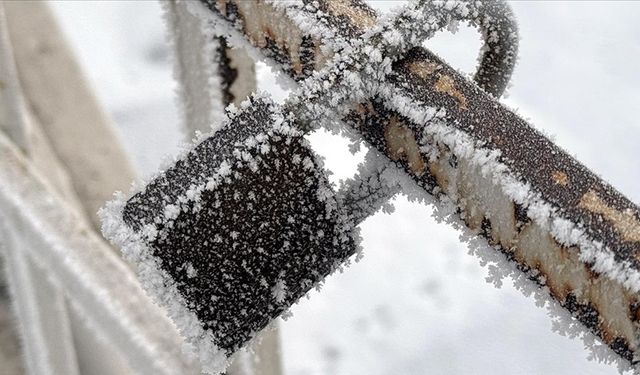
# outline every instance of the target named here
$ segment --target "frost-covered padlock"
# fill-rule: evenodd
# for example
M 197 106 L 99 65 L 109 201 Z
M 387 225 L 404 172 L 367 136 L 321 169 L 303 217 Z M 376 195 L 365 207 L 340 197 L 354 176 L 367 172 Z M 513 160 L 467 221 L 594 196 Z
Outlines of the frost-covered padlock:
M 354 253 L 357 245 L 354 220 L 340 207 L 319 160 L 294 124 L 267 99 L 253 97 L 219 131 L 200 141 L 171 166 L 128 198 L 120 196 L 101 211 L 104 235 L 122 249 L 126 258 L 137 266 L 139 278 L 145 288 L 168 312 L 209 371 L 219 371 L 227 358 Z

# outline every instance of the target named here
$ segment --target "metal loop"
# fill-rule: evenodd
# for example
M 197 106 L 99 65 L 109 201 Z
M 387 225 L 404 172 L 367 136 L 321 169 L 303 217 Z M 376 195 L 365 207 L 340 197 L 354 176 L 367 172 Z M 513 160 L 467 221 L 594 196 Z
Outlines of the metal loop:
M 513 72 L 517 59 L 519 41 L 517 21 L 511 7 L 503 0 L 484 3 L 479 9 L 480 15 L 469 21 L 481 31 L 485 45 L 481 51 L 480 63 L 474 76 L 474 81 L 486 92 L 496 97 L 500 97 L 504 93 Z
M 479 64 L 473 78 L 476 84 L 486 92 L 497 98 L 503 94 L 507 86 L 513 72 L 517 59 L 519 41 L 517 21 L 511 8 L 505 0 L 484 1 L 467 15 L 456 17 L 455 21 L 467 21 L 482 34 L 484 45 L 480 51 Z

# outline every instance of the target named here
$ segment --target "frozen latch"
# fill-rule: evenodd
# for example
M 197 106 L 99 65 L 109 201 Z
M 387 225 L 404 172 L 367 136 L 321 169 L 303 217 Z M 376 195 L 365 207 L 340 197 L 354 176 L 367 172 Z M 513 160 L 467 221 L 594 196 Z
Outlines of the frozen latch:
M 229 355 L 244 344 L 353 253 L 357 247 L 352 225 L 344 220 L 320 163 L 299 130 L 265 99 L 252 98 L 248 107 L 234 116 L 225 127 L 201 142 L 192 150 L 125 203 L 122 212 L 124 223 L 139 246 L 122 248 L 127 256 L 139 262 L 149 262 L 148 274 L 141 276 L 148 289 L 167 289 L 153 291 L 180 302 L 172 304 L 181 314 L 194 315 L 199 326 L 190 335 L 210 335 L 211 343 Z
M 336 52 L 329 67 L 302 82 L 300 90 L 280 109 L 263 97 L 252 97 L 239 112 L 232 111 L 226 124 L 213 134 L 201 140 L 170 167 L 129 198 L 120 197 L 101 211 L 104 235 L 121 248 L 127 259 L 136 265 L 141 282 L 160 304 L 164 305 L 207 372 L 217 373 L 225 369 L 228 357 L 357 250 L 357 224 L 396 190 L 379 182 L 381 169 L 371 168 L 373 175 L 355 181 L 336 194 L 328 183 L 319 161 L 302 137 L 303 133 L 320 123 L 345 117 L 350 110 L 352 101 L 378 95 L 395 60 L 453 21 L 479 17 L 490 8 L 472 3 L 420 1 L 377 24 L 361 38 L 334 40 Z M 486 89 L 499 95 L 506 84 L 514 59 L 495 60 L 495 55 L 485 54 L 477 77 L 492 77 L 482 81 Z M 317 12 L 314 27 L 329 30 L 321 11 Z M 513 51 L 508 38 L 506 45 L 496 44 L 495 50 Z M 442 82 L 442 91 L 452 94 L 451 83 Z M 490 31 L 494 21 L 490 18 L 480 26 Z

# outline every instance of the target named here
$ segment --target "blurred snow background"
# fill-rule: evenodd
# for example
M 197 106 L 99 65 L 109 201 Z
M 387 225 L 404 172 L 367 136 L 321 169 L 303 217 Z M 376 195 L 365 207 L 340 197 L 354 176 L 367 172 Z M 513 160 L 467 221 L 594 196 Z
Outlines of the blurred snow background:
M 321 292 L 315 292 L 292 309 L 294 316 L 282 324 L 284 365 L 288 375 L 347 374 L 537 374 L 548 373 L 615 374 L 614 367 L 588 361 L 581 342 L 554 334 L 545 311 L 516 291 L 508 280 L 500 290 L 485 282 L 486 271 L 458 240 L 458 233 L 445 225 L 436 223 L 429 207 L 410 203 L 398 196 L 394 215 L 376 215 L 362 224 L 365 258 L 342 274 L 330 276 Z M 640 55 L 640 2 L 541 2 L 529 1 L 512 3 L 520 24 L 521 36 L 520 58 L 506 102 L 563 146 L 635 202 L 640 204 L 640 75 L 638 71 Z M 163 156 L 173 154 L 182 140 L 178 127 L 170 53 L 158 3 L 150 1 L 50 2 L 99 97 L 119 127 L 141 173 L 148 174 L 156 169 Z M 462 27 L 456 35 L 442 34 L 427 44 L 459 70 L 472 74 L 481 40 L 473 29 Z M 334 180 L 350 175 L 359 159 L 348 153 L 346 142 L 324 133 L 311 136 L 317 151 L 326 156 L 326 166 L 334 171 Z M 282 99 L 286 93 L 277 87 L 267 67 L 259 66 L 260 87 Z M 383 11 L 401 3 L 397 1 L 369 1 L 375 7 Z

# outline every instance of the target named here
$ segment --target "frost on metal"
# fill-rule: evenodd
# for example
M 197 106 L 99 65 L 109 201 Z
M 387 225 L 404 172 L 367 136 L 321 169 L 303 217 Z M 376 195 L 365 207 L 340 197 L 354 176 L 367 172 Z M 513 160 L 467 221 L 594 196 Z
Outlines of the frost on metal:
M 183 123 L 183 130 L 187 136 L 190 140 L 195 131 L 208 132 L 212 123 L 220 123 L 224 110 L 225 102 L 222 78 L 219 71 L 221 55 L 220 51 L 221 47 L 209 22 L 195 17 L 188 11 L 186 2 L 180 2 L 167 1 L 161 3 L 164 9 L 164 15 L 169 29 L 174 31 L 168 36 L 174 51 L 174 76 L 179 84 L 177 90 L 179 95 L 178 106 L 180 110 Z M 192 69 L 195 65 L 201 69 Z
M 625 360 L 636 364 L 639 349 L 640 209 L 493 98 L 502 92 L 515 61 L 517 35 L 504 2 L 423 1 L 401 10 L 377 23 L 375 13 L 356 0 L 277 2 L 204 0 L 188 4 L 192 14 L 214 21 L 215 31 L 263 56 L 298 81 L 309 77 L 286 107 L 301 121 L 296 126 L 264 100 L 255 99 L 214 136 L 204 139 L 134 197 L 111 204 L 111 219 L 105 222 L 105 233 L 124 248 L 127 256 L 139 266 L 141 279 L 167 308 L 209 369 L 220 370 L 229 354 L 322 277 L 353 250 L 352 225 L 396 190 L 387 175 L 396 175 L 398 167 L 416 184 L 401 182 L 403 193 L 416 186 L 445 204 L 450 216 L 456 216 L 470 233 L 494 246 L 492 252 L 473 251 L 489 262 L 497 284 L 504 274 L 536 281 L 539 299 L 553 307 L 561 306 Z M 361 168 L 367 178 L 347 182 L 336 203 L 312 153 L 304 145 L 296 128 L 311 129 L 320 122 L 335 122 L 340 119 L 390 160 Z M 475 86 L 426 50 L 415 46 L 438 30 L 462 19 L 481 28 L 485 42 Z M 273 269 L 298 270 L 311 263 L 323 272 L 292 278 Z M 298 232 L 311 239 L 312 248 L 296 253 L 291 250 Z M 253 264 L 267 254 L 281 261 Z M 230 299 L 223 291 L 253 298 Z M 293 191 L 272 178 L 285 178 Z M 265 173 L 286 166 L 286 174 Z M 318 249 L 327 244 L 330 256 Z M 264 251 L 268 242 L 275 253 Z M 316 72 L 330 60 L 330 67 Z M 238 328 L 249 321 L 249 329 Z
M 96 327 L 96 334 L 110 342 L 126 357 L 132 369 L 141 373 L 168 374 L 193 374 L 197 372 L 190 359 L 180 354 L 177 345 L 181 340 L 174 327 L 161 311 L 146 297 L 137 280 L 128 267 L 120 261 L 103 239 L 93 232 L 83 220 L 79 220 L 76 212 L 66 205 L 43 179 L 33 164 L 26 160 L 23 156 L 7 138 L 0 133 L 0 221 L 15 226 L 11 231 L 20 234 L 19 238 L 22 244 L 11 249 L 21 253 L 15 256 L 26 256 L 48 281 L 70 292 L 66 295 L 75 312 L 92 327 Z M 55 332 L 64 327 L 46 331 L 53 335 L 51 341 L 60 344 L 62 338 Z M 48 354 L 35 347 L 38 355 Z M 40 287 L 38 293 L 47 291 Z M 36 329 L 30 326 L 25 329 Z
M 326 70 L 310 74 L 319 79 L 302 82 L 303 91 L 331 92 L 323 102 L 315 101 L 303 118 L 314 121 L 343 114 L 335 108 L 351 108 L 344 120 L 368 142 L 406 172 L 424 191 L 449 202 L 468 230 L 493 245 L 497 257 L 511 261 L 511 268 L 503 262 L 493 262 L 496 276 L 511 274 L 508 269 L 517 269 L 517 276 L 534 279 L 542 292 L 536 294 L 553 306 L 560 306 L 628 363 L 636 364 L 640 350 L 640 321 L 638 292 L 640 288 L 640 209 L 634 204 L 492 97 L 498 96 L 506 84 L 515 60 L 517 30 L 508 20 L 508 7 L 502 2 L 421 2 L 432 11 L 416 27 L 416 34 L 401 35 L 402 23 L 389 28 L 371 21 L 375 14 L 357 0 L 331 1 L 257 2 L 201 0 L 206 7 L 226 20 L 237 43 L 241 43 L 240 32 L 249 45 L 277 64 L 294 79 L 301 80 L 335 53 L 332 63 L 343 62 L 349 71 L 342 75 Z M 424 48 L 416 47 L 386 70 L 381 66 L 401 56 L 387 56 L 392 49 L 404 51 L 414 46 L 421 33 L 429 33 L 460 19 L 468 21 L 482 30 L 485 42 L 475 86 Z M 359 37 L 379 45 L 369 49 L 370 61 L 348 57 L 351 51 L 366 52 Z M 420 17 L 406 8 L 394 16 L 403 14 L 414 20 Z M 381 65 L 370 70 L 372 60 Z M 594 352 L 599 358 L 603 351 L 596 348 Z M 347 86 L 353 96 L 344 96 Z
M 230 119 L 219 131 L 203 139 L 171 166 L 131 197 L 111 202 L 103 212 L 105 236 L 122 248 L 126 258 L 137 266 L 141 283 L 166 309 L 209 372 L 221 372 L 224 368 L 228 357 L 249 340 L 355 252 L 357 233 L 338 206 L 321 164 L 293 123 L 266 99 L 253 97 L 237 112 L 229 112 Z
M 255 90 L 255 74 L 253 62 L 241 48 L 229 49 L 226 40 L 217 35 L 215 26 L 212 21 L 198 16 L 189 10 L 191 5 L 186 1 L 164 1 L 160 3 L 164 9 L 164 16 L 169 32 L 169 40 L 174 52 L 174 77 L 178 83 L 178 106 L 180 110 L 186 139 L 192 139 L 195 132 L 208 133 L 212 124 L 221 124 L 224 116 L 224 107 L 232 103 L 238 104 Z
M 640 284 L 640 241 L 640 209 L 528 124 L 510 111 L 503 108 L 432 54 L 424 51 L 414 50 L 396 64 L 387 84 L 379 92 L 380 99 L 370 104 L 379 118 L 397 118 L 415 137 L 425 169 L 423 175 L 415 172 L 407 158 L 401 161 L 409 174 L 426 190 L 437 196 L 445 196 L 453 202 L 466 226 L 487 239 L 492 246 L 516 264 L 520 270 L 536 281 L 547 293 L 621 357 L 635 365 L 640 331 L 638 312 Z M 353 112 L 354 126 L 361 128 L 373 122 L 373 118 L 359 117 Z M 368 139 L 378 147 L 389 148 L 389 140 L 379 136 Z M 446 89 L 441 89 L 443 80 L 447 80 Z M 422 84 L 416 88 L 416 80 Z

